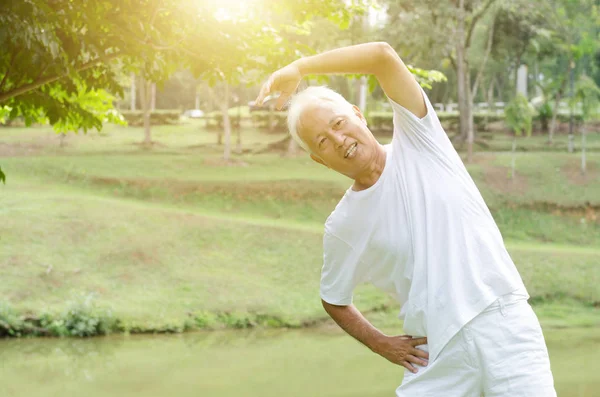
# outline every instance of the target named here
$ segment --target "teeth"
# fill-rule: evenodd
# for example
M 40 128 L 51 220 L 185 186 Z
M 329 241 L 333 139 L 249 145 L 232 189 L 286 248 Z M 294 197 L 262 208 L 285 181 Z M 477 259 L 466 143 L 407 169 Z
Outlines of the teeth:
M 357 145 L 357 143 L 355 143 L 351 145 L 351 146 L 347 151 L 345 155 L 346 158 L 354 153 L 356 149 Z

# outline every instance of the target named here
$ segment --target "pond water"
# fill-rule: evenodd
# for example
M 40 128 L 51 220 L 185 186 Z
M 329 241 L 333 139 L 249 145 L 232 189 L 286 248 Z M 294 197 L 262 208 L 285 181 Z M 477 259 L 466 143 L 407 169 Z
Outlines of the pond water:
M 155 396 L 274 397 L 341 396 L 348 397 L 392 397 L 402 378 L 402 368 L 389 363 L 340 332 L 324 329 L 294 331 L 285 330 L 244 332 L 236 331 L 190 333 L 179 335 L 137 336 L 117 336 L 87 339 L 36 339 L 0 340 L 0 396 L 22 397 L 51 396 L 86 396 L 151 397 Z M 562 397 L 600 397 L 600 329 L 584 328 L 545 330 L 558 394 Z

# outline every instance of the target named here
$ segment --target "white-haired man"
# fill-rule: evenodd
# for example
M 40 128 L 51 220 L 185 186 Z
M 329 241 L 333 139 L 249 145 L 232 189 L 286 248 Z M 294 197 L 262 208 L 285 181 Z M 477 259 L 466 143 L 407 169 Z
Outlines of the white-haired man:
M 334 92 L 324 87 L 311 87 L 292 97 L 288 115 L 290 133 L 315 161 L 355 180 L 325 223 L 324 256 L 320 292 L 325 310 L 346 332 L 383 357 L 406 368 L 403 381 L 396 391 L 397 396 L 511 396 L 556 396 L 548 355 L 538 320 L 527 301 L 528 295 L 521 278 L 505 247 L 501 234 L 484 201 L 442 128 L 429 99 L 393 49 L 387 43 L 369 43 L 334 50 L 298 60 L 274 73 L 263 86 L 257 99 L 260 104 L 270 92 L 281 92 L 277 107 L 281 107 L 296 90 L 303 76 L 314 74 L 373 74 L 389 99 L 394 112 L 394 136 L 391 144 L 383 146 L 375 139 L 359 109 Z M 371 325 L 352 304 L 352 292 L 357 285 L 366 281 L 394 295 L 402 305 L 405 332 L 411 335 L 387 336 Z

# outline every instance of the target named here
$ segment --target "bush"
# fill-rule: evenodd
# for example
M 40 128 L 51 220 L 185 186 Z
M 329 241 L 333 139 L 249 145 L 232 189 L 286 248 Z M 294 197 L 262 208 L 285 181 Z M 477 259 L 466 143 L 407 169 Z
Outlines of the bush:
M 178 110 L 157 110 L 150 113 L 150 125 L 167 125 L 178 124 L 181 112 Z M 130 126 L 143 126 L 143 111 L 121 111 L 121 114 Z
M 6 303 L 0 304 L 0 336 L 18 337 L 24 335 L 68 336 L 85 337 L 108 334 L 114 332 L 124 330 L 120 322 L 112 316 L 112 311 L 98 308 L 94 303 L 91 295 L 83 295 L 73 300 L 65 311 L 59 314 L 44 313 L 37 317 L 20 315 Z
M 381 111 L 374 111 L 369 113 L 367 118 L 369 124 L 373 130 L 384 131 L 391 131 L 393 128 L 393 112 Z M 504 115 L 493 112 L 478 112 L 473 115 L 475 124 L 478 130 L 486 130 L 488 122 L 500 121 L 504 120 Z M 445 129 L 453 129 L 457 128 L 459 121 L 459 112 L 435 112 Z
M 251 119 L 254 126 L 258 128 L 266 129 L 268 130 L 270 115 L 270 111 L 256 111 L 251 113 Z M 273 128 L 274 131 L 283 131 L 287 130 L 287 112 L 281 111 L 274 111 L 272 116 L 274 124 Z
M 505 120 L 508 127 L 515 132 L 515 135 L 520 136 L 524 131 L 527 136 L 530 136 L 532 131 L 532 122 L 535 110 L 524 95 L 518 93 L 505 108 Z
M 223 116 L 221 112 L 212 112 L 204 116 L 205 121 L 208 128 L 218 129 L 222 129 L 224 127 L 223 120 Z M 241 126 L 241 121 L 247 118 L 247 116 L 240 115 L 240 117 L 234 116 L 233 117 L 230 112 L 230 124 L 232 128 L 237 128 Z
M 9 336 L 21 336 L 22 331 L 24 323 L 21 317 L 15 312 L 11 306 L 6 303 L 0 303 L 0 337 Z

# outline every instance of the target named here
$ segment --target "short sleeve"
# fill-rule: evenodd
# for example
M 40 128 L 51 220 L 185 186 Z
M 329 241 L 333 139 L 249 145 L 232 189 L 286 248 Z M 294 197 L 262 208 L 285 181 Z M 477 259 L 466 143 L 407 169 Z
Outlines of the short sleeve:
M 423 153 L 428 153 L 439 159 L 444 159 L 454 162 L 455 151 L 435 112 L 434 108 L 422 87 L 419 87 L 428 112 L 424 117 L 420 118 L 404 107 L 388 97 L 393 110 L 394 134 L 392 142 L 392 146 L 400 150 L 408 148 Z
M 326 231 L 323 239 L 324 257 L 324 262 L 321 275 L 320 294 L 322 299 L 329 304 L 344 306 L 352 304 L 353 290 L 359 284 L 364 282 L 367 270 L 357 254 L 350 245 Z

